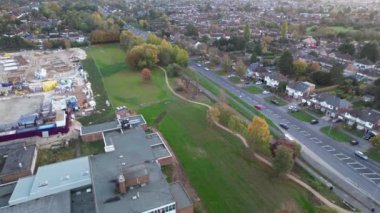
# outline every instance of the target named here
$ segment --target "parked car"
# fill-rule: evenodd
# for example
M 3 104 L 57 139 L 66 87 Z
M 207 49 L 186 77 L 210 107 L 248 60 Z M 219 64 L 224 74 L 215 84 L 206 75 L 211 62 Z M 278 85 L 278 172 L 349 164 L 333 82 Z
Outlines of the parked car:
M 371 132 L 367 132 L 364 136 L 363 138 L 366 140 L 370 140 L 371 138 L 375 136 L 376 135 Z
M 262 110 L 263 108 L 263 106 L 261 105 L 255 105 L 255 108 L 258 110 Z
M 261 93 L 265 95 L 267 94 L 270 94 L 270 92 L 266 90 L 265 90 Z
M 205 70 L 209 71 L 210 69 L 206 67 Z
M 280 123 L 279 126 L 284 129 L 287 130 L 290 128 L 285 124 L 283 123 Z
M 272 103 L 276 105 L 280 105 L 279 101 L 274 99 L 272 99 L 271 102 Z
M 196 64 L 198 65 L 196 66 L 201 67 L 201 64 L 199 63 Z
M 338 118 L 332 120 L 333 123 L 337 123 L 342 122 L 342 120 Z
M 258 81 L 254 84 L 259 85 L 263 84 L 262 83 L 261 81 Z
M 368 160 L 368 157 L 366 155 L 365 156 L 363 152 L 357 150 L 357 151 L 354 152 L 355 155 L 360 158 L 364 160 Z
M 297 106 L 293 105 L 292 105 L 288 107 L 288 111 L 289 110 L 292 112 L 298 112 L 299 110 Z
M 353 140 L 349 143 L 354 146 L 355 146 L 359 144 L 360 143 L 356 140 Z
M 312 119 L 310 122 L 310 124 L 314 125 L 319 123 L 320 122 L 316 119 Z

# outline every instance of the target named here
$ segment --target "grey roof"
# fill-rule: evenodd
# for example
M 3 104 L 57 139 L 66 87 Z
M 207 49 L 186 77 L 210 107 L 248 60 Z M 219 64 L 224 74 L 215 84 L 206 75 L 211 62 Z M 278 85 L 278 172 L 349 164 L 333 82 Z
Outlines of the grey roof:
M 292 83 L 291 83 L 287 85 L 288 87 L 293 89 L 297 91 L 304 92 L 306 92 L 309 88 L 310 86 L 311 85 L 304 82 L 294 82 Z
M 8 206 L 8 202 L 14 189 L 16 185 L 16 182 L 14 182 L 12 183 L 0 185 L 0 208 L 6 206 Z
M 87 126 L 85 126 L 81 127 L 81 135 L 84 135 L 99 132 L 109 131 L 121 128 L 119 126 L 119 122 L 115 120 L 115 121 L 108 122 L 104 123 Z
M 278 81 L 279 82 L 284 81 L 288 80 L 287 79 L 285 76 L 278 72 L 270 72 L 272 73 L 268 73 L 267 76 L 274 80 Z
M 155 160 L 156 159 L 146 138 L 144 131 L 140 126 L 132 129 L 126 130 L 123 134 L 119 132 L 109 132 L 105 133 L 106 140 L 112 140 L 115 147 L 115 151 L 92 156 L 90 158 L 92 177 L 96 207 L 97 212 L 142 212 L 168 204 L 174 204 L 174 199 L 169 189 L 169 185 L 163 175 L 160 167 Z M 116 185 L 116 181 L 121 172 L 125 170 L 128 172 L 128 168 L 139 168 L 145 167 L 149 173 L 149 182 L 144 186 L 139 186 L 128 190 L 127 194 L 120 196 L 115 193 Z M 113 202 L 104 202 L 108 200 L 116 197 L 121 199 Z M 138 192 L 140 198 L 133 200 L 132 197 L 136 196 Z M 136 172 L 145 171 L 137 169 Z
M 34 213 L 38 212 L 61 213 L 69 213 L 71 212 L 70 203 L 70 192 L 68 191 L 64 191 L 66 192 L 63 192 L 48 196 L 37 199 L 27 202 L 12 206 L 8 206 L 1 209 L 0 208 L 0 212 L 5 213 Z
M 90 172 L 88 156 L 60 162 L 43 166 L 38 168 L 36 175 L 23 178 L 19 179 L 10 199 L 8 204 L 13 205 L 18 204 L 33 200 L 50 195 L 89 185 L 91 184 Z
M 192 202 L 189 196 L 184 189 L 181 183 L 177 182 L 173 182 L 175 183 L 170 184 L 170 190 L 173 195 L 176 202 L 176 205 L 177 209 L 181 209 L 187 207 L 192 206 Z
M 5 155 L 9 156 L 7 157 L 3 166 L 0 173 L 0 177 L 4 175 L 8 175 L 17 172 L 28 170 L 30 171 L 32 166 L 33 158 L 37 156 L 35 156 L 36 150 L 36 145 L 25 145 L 25 143 L 18 143 L 14 144 L 4 145 L 0 146 L 0 157 L 1 155 Z
M 348 113 L 351 113 L 349 114 L 357 118 L 359 118 L 363 121 L 367 121 L 373 124 L 375 124 L 379 122 L 380 120 L 380 112 L 377 111 L 372 109 L 364 108 L 366 109 L 356 109 L 352 110 Z
M 364 59 L 359 59 L 354 62 L 365 65 L 374 65 L 374 63 L 368 59 L 366 58 L 362 58 Z
M 155 157 L 158 159 L 166 157 L 170 157 L 171 155 L 163 144 L 158 144 L 160 145 L 155 145 L 151 147 Z
M 326 93 L 322 93 L 317 96 L 317 99 L 321 102 L 325 101 L 328 104 L 334 107 L 340 108 L 343 109 L 347 109 L 351 107 L 352 105 L 351 103 L 344 99 L 342 99 L 336 96 Z

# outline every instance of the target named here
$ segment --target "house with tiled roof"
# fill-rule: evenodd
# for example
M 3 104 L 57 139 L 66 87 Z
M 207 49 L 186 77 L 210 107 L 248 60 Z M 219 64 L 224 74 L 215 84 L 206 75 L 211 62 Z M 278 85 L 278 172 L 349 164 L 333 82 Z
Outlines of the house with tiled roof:
M 351 126 L 355 124 L 356 122 L 356 128 L 359 130 L 371 130 L 376 129 L 380 127 L 380 112 L 372 109 L 367 108 L 365 109 L 356 109 L 346 112 L 345 111 L 344 117 L 346 120 L 347 124 Z
M 319 94 L 318 94 L 308 101 L 308 104 L 315 108 L 315 109 L 319 110 L 323 112 L 328 116 L 335 118 L 337 117 L 343 119 L 343 114 L 347 111 L 351 110 L 352 106 L 352 104 L 348 101 L 344 99 L 342 99 L 334 95 L 332 95 L 328 93 L 321 93 Z
M 306 82 L 293 82 L 289 83 L 286 87 L 286 91 L 287 95 L 296 99 L 310 96 L 315 90 L 315 84 L 305 81 Z
M 285 81 L 287 81 L 287 78 L 285 76 L 278 72 L 270 72 L 272 73 L 267 73 L 264 78 L 265 84 L 269 87 L 273 88 L 277 88 L 278 87 L 280 82 Z

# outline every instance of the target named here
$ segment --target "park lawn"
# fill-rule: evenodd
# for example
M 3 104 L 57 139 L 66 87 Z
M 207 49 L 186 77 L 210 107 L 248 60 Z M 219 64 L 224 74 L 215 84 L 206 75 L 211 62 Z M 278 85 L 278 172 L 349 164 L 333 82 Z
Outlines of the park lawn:
M 152 122 L 163 114 L 166 116 L 160 119 L 158 127 L 176 154 L 185 170 L 186 174 L 189 178 L 209 212 L 249 212 L 253 209 L 258 212 L 273 212 L 281 207 L 281 205 L 289 201 L 305 201 L 313 206 L 310 195 L 297 185 L 287 180 L 276 178 L 273 174 L 273 170 L 266 166 L 259 163 L 249 155 L 251 154 L 241 143 L 237 138 L 216 127 L 210 126 L 206 119 L 206 108 L 176 101 L 173 101 L 165 103 L 160 103 L 140 110 L 145 116 L 148 122 Z
M 352 139 L 351 137 L 343 132 L 338 128 L 335 127 L 331 129 L 331 131 L 330 132 L 330 127 L 323 127 L 319 130 L 323 133 L 333 139 L 342 142 L 347 142 L 349 143 Z
M 87 50 L 88 56 L 96 59 L 96 63 L 104 79 L 104 85 L 108 94 L 110 101 L 114 107 L 124 105 L 135 110 L 146 105 L 159 102 L 172 96 L 165 86 L 159 87 L 155 85 L 164 85 L 164 79 L 162 78 L 163 74 L 161 70 L 156 69 L 152 70 L 152 77 L 151 82 L 144 82 L 140 75 L 140 71 L 132 71 L 125 62 L 124 52 L 120 49 L 118 45 L 106 45 L 100 46 L 91 47 Z
M 250 86 L 243 88 L 248 92 L 252 94 L 261 94 L 263 91 L 264 90 L 260 88 L 255 86 Z
M 257 162 L 236 137 L 218 128 L 210 126 L 206 119 L 206 108 L 184 102 L 174 97 L 165 85 L 162 72 L 154 72 L 153 79 L 149 86 L 139 80 L 141 74 L 130 70 L 125 66 L 117 65 L 119 72 L 114 68 L 106 69 L 101 66 L 112 67 L 112 60 L 103 58 L 112 53 L 124 54 L 115 46 L 111 45 L 90 48 L 90 53 L 94 55 L 95 59 L 103 62 L 97 63 L 104 77 L 104 85 L 113 104 L 125 105 L 133 108 L 143 114 L 148 123 L 158 128 L 170 145 L 184 168 L 186 174 L 200 197 L 208 212 L 252 212 L 252 208 L 257 212 L 273 212 L 289 201 L 293 201 L 302 206 L 315 204 L 311 195 L 298 185 L 288 180 L 274 177 L 272 169 Z M 130 98 L 128 91 L 134 91 L 139 97 Z M 116 60 L 115 65 L 121 59 L 117 57 L 110 57 Z
M 297 112 L 289 112 L 289 114 L 301 121 L 308 122 L 309 122 L 314 119 L 316 118 L 306 112 L 301 110 Z
M 288 103 L 286 101 L 281 98 L 278 97 L 273 95 L 273 96 L 266 97 L 265 100 L 270 103 L 271 103 L 272 100 L 277 100 L 279 102 L 279 106 L 284 106 Z

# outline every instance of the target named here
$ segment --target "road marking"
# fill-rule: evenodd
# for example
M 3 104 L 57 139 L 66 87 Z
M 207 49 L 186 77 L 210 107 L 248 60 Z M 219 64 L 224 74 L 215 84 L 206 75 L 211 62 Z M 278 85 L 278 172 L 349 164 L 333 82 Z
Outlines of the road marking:
M 319 144 L 323 142 L 317 138 L 313 137 L 314 138 L 310 138 L 314 143 Z
M 346 160 L 351 158 L 342 153 L 335 154 L 335 156 L 340 160 Z
M 362 164 L 358 162 L 350 162 L 352 163 L 347 163 L 347 165 L 348 165 L 352 168 L 356 170 L 361 169 L 368 168 L 366 167 Z M 356 167 L 352 165 L 357 165 L 360 167 Z
M 323 148 L 327 151 L 329 152 L 337 150 L 329 145 L 325 145 L 321 147 Z
M 293 124 L 290 126 L 296 129 L 298 128 L 298 126 L 294 124 Z

